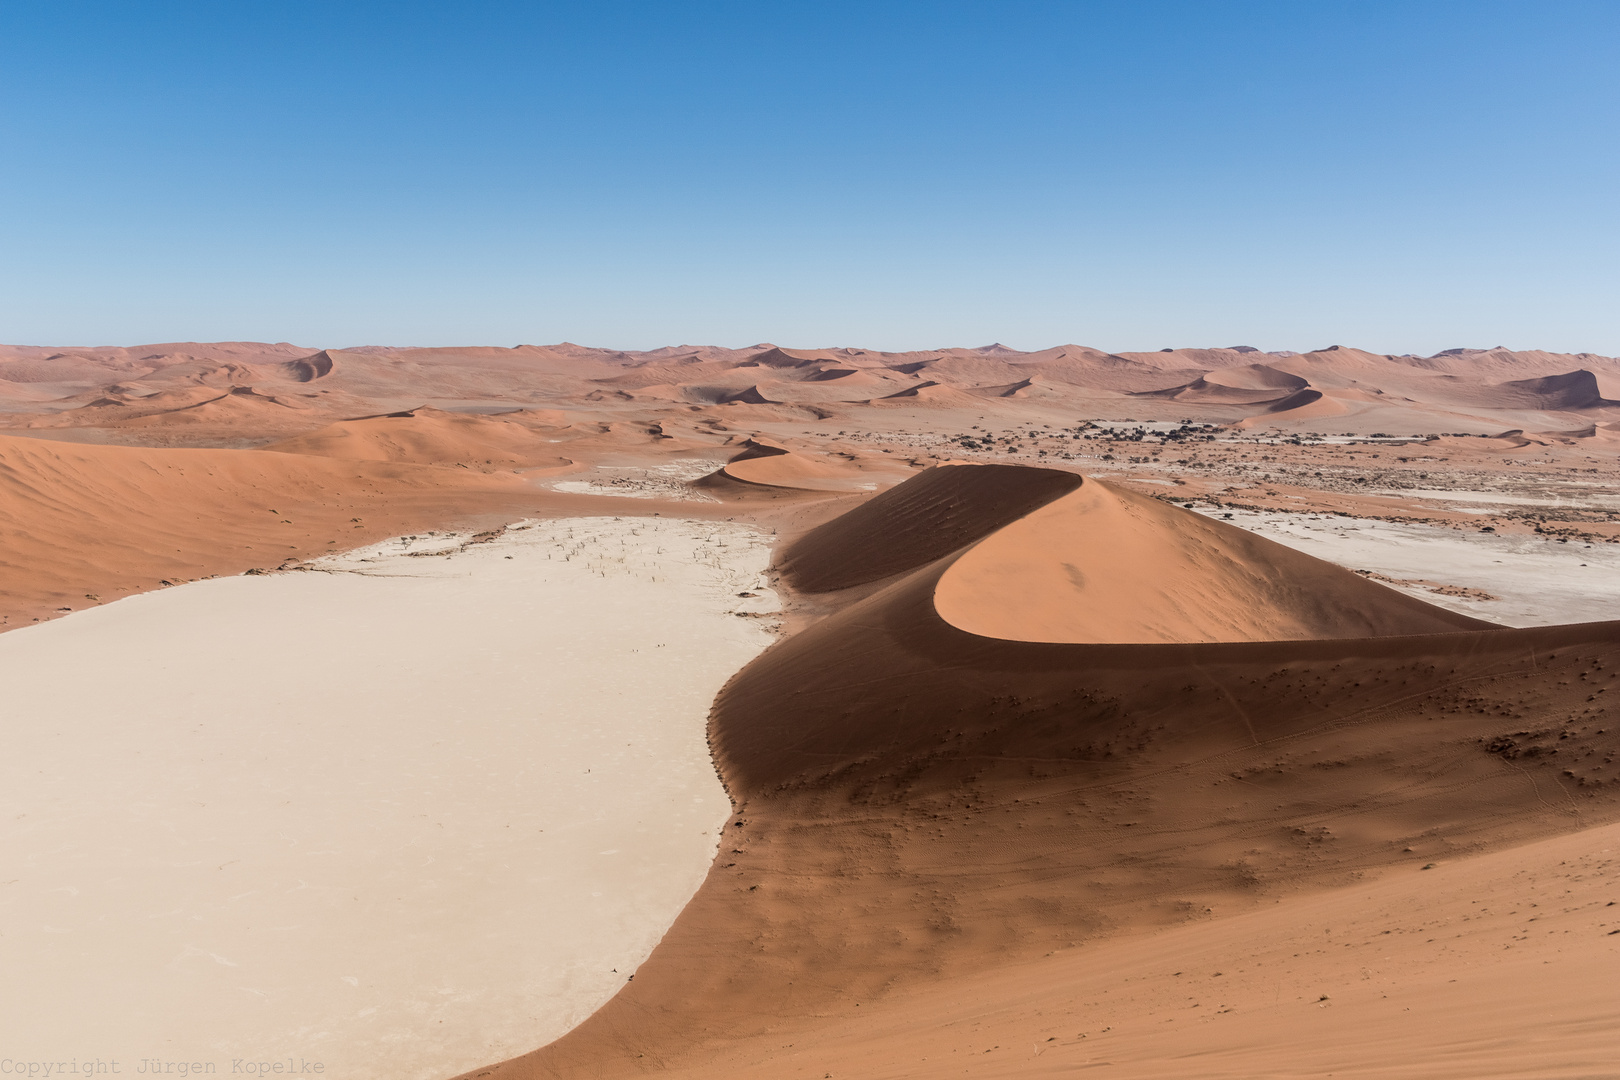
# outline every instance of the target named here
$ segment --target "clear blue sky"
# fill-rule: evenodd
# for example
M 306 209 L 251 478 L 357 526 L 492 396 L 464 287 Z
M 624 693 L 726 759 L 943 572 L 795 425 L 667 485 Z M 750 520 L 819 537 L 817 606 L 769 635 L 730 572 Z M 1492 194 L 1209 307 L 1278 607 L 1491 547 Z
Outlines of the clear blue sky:
M 999 341 L 1025 349 L 1072 341 L 1118 350 L 1236 343 L 1301 350 L 1337 343 L 1398 352 L 1495 345 L 1620 353 L 1620 10 L 1617 2 L 991 2 L 507 3 L 95 2 L 6 0 L 0 17 L 0 341 L 53 345 L 256 338 L 317 345 L 574 342 L 628 348 L 694 343 L 911 348 Z

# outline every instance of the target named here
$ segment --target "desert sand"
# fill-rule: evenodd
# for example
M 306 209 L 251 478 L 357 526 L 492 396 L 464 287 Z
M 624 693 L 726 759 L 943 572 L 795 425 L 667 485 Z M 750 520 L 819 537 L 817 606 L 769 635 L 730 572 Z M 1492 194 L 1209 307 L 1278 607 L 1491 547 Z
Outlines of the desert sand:
M 1554 537 L 1521 534 L 1497 535 L 1465 532 L 1432 524 L 1239 510 L 1228 519 L 1247 530 L 1342 566 L 1356 566 L 1359 572 L 1437 606 L 1513 627 L 1607 620 L 1620 610 L 1620 549 L 1614 544 L 1560 541 Z
M 15 1059 L 177 1062 L 308 1061 L 342 1077 L 435 1077 L 518 1052 L 577 1023 L 625 984 L 703 879 L 730 809 L 707 753 L 703 721 L 711 698 L 729 674 L 772 640 L 763 618 L 774 605 L 760 578 L 770 549 L 756 530 L 724 524 L 585 518 L 520 526 L 474 544 L 465 534 L 404 539 L 320 560 L 305 572 L 224 578 L 139 596 L 0 637 L 0 668 L 7 690 L 7 752 L 0 760 L 0 860 L 6 866 L 0 963 L 15 994 L 0 1013 L 0 1040 Z
M 537 1019 L 505 1049 L 422 1073 L 473 1077 L 1066 1075 L 1092 1067 L 1123 1075 L 1580 1077 L 1612 1074 L 1620 1020 L 1615 690 L 1620 646 L 1611 576 L 1620 535 L 1620 362 L 1606 356 L 1462 348 L 1422 358 L 1334 348 L 1274 354 L 1243 347 L 1119 353 L 1068 345 L 1028 354 L 997 346 L 917 352 L 679 347 L 634 354 L 573 346 L 405 350 L 192 342 L 127 348 L 0 348 L 0 624 L 37 635 L 51 618 L 169 583 L 301 580 L 335 553 L 405 534 L 494 536 L 505 523 L 590 517 L 730 523 L 771 537 L 769 582 L 783 601 L 781 641 L 716 677 L 707 741 L 731 810 L 717 854 L 656 947 L 599 1010 Z
M 633 1075 L 650 1068 L 697 1075 L 926 1075 L 942 1053 L 969 1075 L 1040 1075 L 1098 1061 L 1092 1037 L 1134 1031 L 1117 1064 L 1146 1076 L 1176 1059 L 1229 1053 L 1212 1075 L 1292 1075 L 1314 1063 L 1371 1075 L 1578 1075 L 1613 1046 L 1616 995 L 1612 775 L 1620 738 L 1607 715 L 1620 655 L 1620 624 L 1604 623 L 1521 630 L 1483 627 L 1435 608 L 1425 628 L 1413 599 L 1356 576 L 1285 559 L 1245 567 L 1274 581 L 1308 581 L 1323 619 L 1388 621 L 1357 638 L 1227 639 L 1231 602 L 1251 603 L 1244 578 L 1220 579 L 1172 613 L 1151 605 L 1165 645 L 1025 641 L 962 630 L 942 602 L 952 574 L 1005 539 L 1012 560 L 1062 559 L 1065 550 L 1019 542 L 1040 510 L 1004 525 L 999 510 L 953 554 L 918 551 L 916 565 L 776 646 L 731 680 L 710 719 L 717 763 L 738 808 L 734 842 L 632 986 L 565 1038 L 486 1076 Z M 885 552 L 884 510 L 917 516 L 904 486 L 864 505 L 865 535 L 823 525 L 786 547 L 786 582 L 812 549 L 832 543 L 856 580 L 869 552 Z M 961 476 L 958 518 L 989 468 L 1002 494 L 1047 480 L 1031 469 L 947 465 L 912 482 L 937 490 Z M 1513 873 L 1479 871 L 1479 889 L 1434 893 L 1413 877 L 1506 849 Z M 1301 979 L 1321 987 L 1310 1008 L 1349 995 L 1359 1019 L 1300 1035 Z M 1245 1013 L 1214 1036 L 1163 1032 L 1193 1005 Z M 1371 953 L 1386 931 L 1408 935 L 1437 924 L 1451 928 L 1444 949 Z M 1558 1055 L 1547 1057 L 1539 1025 L 1503 1030 L 1502 1016 L 1528 1004 L 1559 1021 Z M 1230 527 L 1164 508 L 1159 530 L 1184 543 Z M 1228 966 L 1248 990 L 1168 994 L 1176 977 L 1225 978 Z M 1317 949 L 1261 947 L 1260 915 L 1289 942 L 1323 926 Z M 1153 589 L 1156 560 L 1114 568 L 1114 583 Z M 1387 999 L 1410 1011 L 1375 1044 L 1357 1026 L 1384 1023 Z M 1435 969 L 1468 982 L 1465 993 L 1433 993 Z M 1158 983 L 1137 1013 L 1106 998 L 1130 999 L 1150 977 Z M 961 610 L 1010 596 L 980 589 Z M 1557 909 L 1547 935 L 1532 904 Z M 1476 972 L 1488 953 L 1526 951 Z M 1420 899 L 1433 907 L 1423 921 L 1403 916 Z M 1496 913 L 1474 928 L 1476 902 Z

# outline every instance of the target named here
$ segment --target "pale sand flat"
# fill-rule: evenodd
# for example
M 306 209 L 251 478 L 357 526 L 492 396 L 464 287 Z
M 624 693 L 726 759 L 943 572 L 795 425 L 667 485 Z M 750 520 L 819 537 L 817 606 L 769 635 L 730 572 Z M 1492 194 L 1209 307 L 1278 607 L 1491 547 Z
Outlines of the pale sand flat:
M 1281 544 L 1349 568 L 1379 573 L 1385 582 L 1431 604 L 1477 618 L 1522 627 L 1610 620 L 1620 611 L 1620 546 L 1579 542 L 1559 543 L 1555 538 L 1524 535 L 1498 535 L 1434 525 L 1317 515 L 1238 510 L 1203 512 L 1224 519 Z M 1431 586 L 1400 584 L 1409 578 L 1489 594 L 1497 599 L 1489 600 L 1470 595 L 1448 595 Z
M 0 637 L 7 748 L 0 769 L 0 970 L 14 989 L 0 1018 L 0 1042 L 15 1061 L 116 1060 L 133 1073 L 144 1059 L 211 1063 L 224 1075 L 236 1059 L 317 1061 L 335 1077 L 438 1077 L 532 1048 L 576 1024 L 626 983 L 704 878 L 730 808 L 705 746 L 706 712 L 723 681 L 772 640 L 765 618 L 775 596 L 760 587 L 770 538 L 741 526 L 656 519 L 578 519 L 537 523 L 466 548 L 446 536 L 391 542 L 322 563 L 330 571 L 216 579 L 140 596 Z M 450 556 L 410 555 L 439 546 Z

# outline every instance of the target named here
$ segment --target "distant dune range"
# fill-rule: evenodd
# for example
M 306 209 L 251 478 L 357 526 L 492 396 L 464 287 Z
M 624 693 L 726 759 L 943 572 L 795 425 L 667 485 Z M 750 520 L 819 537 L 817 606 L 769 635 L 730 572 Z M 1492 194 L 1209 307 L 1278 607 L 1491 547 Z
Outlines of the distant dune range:
M 1421 358 L 1334 348 L 1298 354 L 1230 348 L 1116 354 L 1072 345 L 1026 354 L 1000 346 L 915 352 L 678 347 L 631 354 L 573 346 L 437 349 L 191 343 L 119 349 L 0 348 L 0 584 L 7 627 L 167 581 L 276 565 L 396 534 L 548 514 L 729 517 L 780 530 L 775 566 L 794 632 L 735 675 L 713 704 L 709 743 L 736 810 L 708 879 L 651 957 L 606 1007 L 561 1040 L 468 1077 L 1070 1075 L 1093 1065 L 1112 1075 L 1595 1076 L 1612 1070 L 1620 1021 L 1620 728 L 1620 622 L 1509 630 L 1462 616 L 1168 502 L 1171 495 L 1382 515 L 1392 506 L 1479 535 L 1485 517 L 1423 506 L 1418 493 L 1461 468 L 1482 485 L 1504 470 L 1556 500 L 1611 484 L 1620 434 L 1620 362 L 1598 355 L 1461 349 Z M 1550 547 L 1579 516 L 1572 554 L 1613 524 L 1583 509 L 1513 521 Z M 1409 443 L 1322 441 L 1284 478 L 1290 433 L 1405 435 Z M 562 493 L 618 476 L 640 499 Z M 1143 440 L 1150 421 L 1189 422 L 1176 442 Z M 1088 420 L 1139 425 L 1083 444 Z M 993 453 L 1057 467 L 957 462 Z
M 1337 346 L 1309 353 L 1265 353 L 1246 347 L 1116 354 L 1073 344 L 1027 353 L 998 346 L 892 353 L 861 349 L 795 350 L 764 344 L 742 349 L 681 346 L 635 353 L 564 345 L 515 347 L 302 349 L 285 343 L 182 343 L 120 348 L 0 347 L 0 424 L 40 431 L 96 432 L 99 440 L 212 446 L 233 438 L 246 447 L 313 431 L 334 420 L 429 407 L 457 411 L 558 409 L 612 424 L 676 412 L 697 424 L 815 420 L 914 409 L 1041 420 L 1078 411 L 1089 418 L 1295 425 L 1329 419 L 1351 431 L 1381 428 L 1400 434 L 1454 430 L 1567 430 L 1620 419 L 1620 361 L 1600 355 L 1460 348 L 1428 357 L 1378 354 Z
M 1620 622 L 1509 631 L 1435 609 L 1234 529 L 1061 473 L 968 464 L 934 469 L 790 543 L 780 557 L 787 581 L 818 589 L 882 585 L 773 648 L 735 676 L 711 715 L 711 745 L 737 810 L 711 877 L 631 985 L 585 1024 L 546 1049 L 472 1076 L 761 1075 L 923 1076 L 942 1058 L 975 1075 L 1041 1076 L 1085 1063 L 1088 1043 L 1066 1028 L 1083 1020 L 1087 956 L 1149 945 L 1148 929 L 1200 923 L 1204 949 L 1220 943 L 1224 916 L 1288 895 L 1414 872 L 1432 860 L 1538 840 L 1620 818 L 1613 764 L 1620 736 L 1598 694 L 1620 687 Z M 1473 972 L 1465 994 L 1478 1009 L 1476 1027 L 1448 1012 L 1446 1040 L 1498 1038 L 1518 1062 L 1516 1035 L 1494 1031 L 1490 1001 L 1532 994 L 1541 1008 L 1587 1015 L 1592 990 L 1543 967 L 1530 987 L 1500 968 Z M 1069 560 L 1107 582 L 1086 619 L 1059 627 L 1066 644 L 1008 640 L 1008 611 L 1088 600 L 1054 591 L 1041 562 Z M 993 972 L 1022 1003 L 998 1033 L 948 1026 L 925 1010 L 976 998 Z M 1257 1051 L 1290 1025 L 1293 1003 L 1243 1018 Z M 1412 1035 L 1394 1075 L 1441 1075 L 1445 1064 Z M 1350 997 L 1360 977 L 1330 952 L 1315 969 L 1317 983 Z M 1070 546 L 1043 544 L 1042 515 L 1073 516 Z M 1201 577 L 1158 556 L 1165 549 L 1205 553 Z M 1341 1030 L 1316 1052 L 1356 1056 L 1357 1033 Z M 1163 1031 L 1157 1049 L 1197 1047 L 1181 1027 Z M 1423 995 L 1406 986 L 1398 1009 L 1425 1009 Z M 943 531 L 961 545 L 941 553 L 927 539 Z M 1120 626 L 1129 637 L 1168 644 L 1111 644 Z M 1606 1035 L 1570 1035 L 1590 1052 Z M 990 1042 L 1013 1052 L 980 1062 Z M 1607 947 L 1596 931 L 1581 947 Z

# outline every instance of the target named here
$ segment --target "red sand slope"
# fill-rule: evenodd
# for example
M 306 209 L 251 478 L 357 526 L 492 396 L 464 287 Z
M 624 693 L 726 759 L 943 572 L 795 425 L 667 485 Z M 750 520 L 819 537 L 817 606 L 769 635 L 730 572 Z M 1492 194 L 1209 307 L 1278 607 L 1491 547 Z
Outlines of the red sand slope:
M 880 478 L 892 479 L 895 470 L 892 464 L 886 468 L 868 470 L 856 465 L 853 454 L 838 458 L 797 453 L 772 440 L 756 436 L 745 441 L 742 450 L 720 470 L 724 477 L 750 485 L 808 491 L 847 492 L 870 490 Z
M 836 588 L 922 565 L 773 648 L 736 676 L 714 705 L 710 740 L 737 811 L 708 881 L 627 989 L 573 1033 L 533 1054 L 468 1075 L 501 1077 L 1065 1075 L 1103 1061 L 1127 1075 L 1298 1075 L 1299 1062 L 1356 1063 L 1359 1075 L 1582 1075 L 1612 1042 L 1618 988 L 1603 899 L 1613 889 L 1613 830 L 1552 839 L 1620 818 L 1619 735 L 1608 696 L 1620 690 L 1620 623 L 1327 640 L 1122 644 L 1029 643 L 966 633 L 938 616 L 935 596 L 958 560 L 931 529 L 885 543 L 891 511 L 913 505 L 978 551 L 999 551 L 1012 492 L 1034 507 L 1074 490 L 1051 477 L 936 469 L 801 538 L 785 552 L 792 577 Z M 1245 1016 L 1218 1028 L 1192 1025 L 1237 1007 Z M 1550 935 L 1524 919 L 1535 902 L 1547 907 Z M 1479 963 L 1465 987 L 1435 985 Z M 1452 860 L 1495 849 L 1495 866 Z M 1524 991 L 1539 993 L 1533 1016 L 1523 1013 Z M 1144 621 L 1129 599 L 1115 617 Z M 1266 554 L 1227 543 L 1227 557 Z M 1262 578 L 1291 568 L 1250 566 Z
M 989 536 L 959 557 L 939 582 L 934 603 L 940 615 L 954 626 L 979 635 L 1025 641 L 1117 643 L 1252 641 L 1368 637 L 1490 628 L 1491 624 L 1445 611 L 1233 526 L 1092 479 L 1078 489 Z
M 557 442 L 522 424 L 507 420 L 421 408 L 413 410 L 334 423 L 318 430 L 269 445 L 268 450 L 348 460 L 448 465 L 462 464 L 484 470 L 530 467 L 556 468 L 571 463 L 557 452 Z
M 0 594 L 5 597 L 0 626 L 9 627 L 175 581 L 262 567 L 441 525 L 456 518 L 496 511 L 511 513 L 534 502 L 534 490 L 518 477 L 483 475 L 468 470 L 370 462 L 347 462 L 261 451 L 156 449 L 98 446 L 0 436 Z

